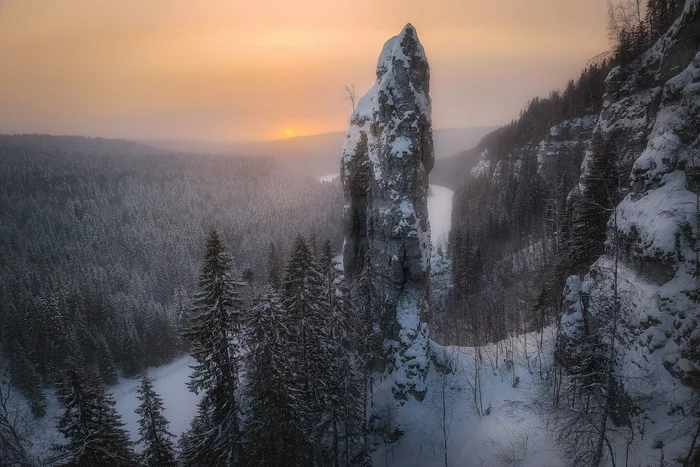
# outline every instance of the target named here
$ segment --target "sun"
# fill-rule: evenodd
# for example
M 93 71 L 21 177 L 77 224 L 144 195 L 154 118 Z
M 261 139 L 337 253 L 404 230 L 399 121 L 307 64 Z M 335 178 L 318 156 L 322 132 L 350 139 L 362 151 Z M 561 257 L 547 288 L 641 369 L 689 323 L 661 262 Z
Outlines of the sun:
M 286 129 L 285 132 L 284 131 L 286 137 L 290 137 L 293 136 L 294 133 L 293 132 L 291 129 Z

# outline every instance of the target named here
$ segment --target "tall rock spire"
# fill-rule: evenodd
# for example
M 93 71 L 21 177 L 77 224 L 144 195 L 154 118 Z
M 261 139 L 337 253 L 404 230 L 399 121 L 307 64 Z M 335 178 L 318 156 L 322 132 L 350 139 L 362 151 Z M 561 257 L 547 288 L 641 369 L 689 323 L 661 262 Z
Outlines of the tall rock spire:
M 405 399 L 409 393 L 421 400 L 425 392 L 424 378 L 428 367 L 428 330 L 421 318 L 427 306 L 431 245 L 427 206 L 428 176 L 434 164 L 429 87 L 430 70 L 424 50 L 412 25 L 408 23 L 399 34 L 385 43 L 377 64 L 377 79 L 375 84 L 360 100 L 353 114 L 342 152 L 341 173 L 345 199 L 344 217 L 346 238 L 343 251 L 346 277 L 354 291 L 362 275 L 368 278 L 373 310 L 374 331 L 380 334 L 387 361 L 386 370 L 392 373 L 394 380 L 394 393 L 397 399 Z

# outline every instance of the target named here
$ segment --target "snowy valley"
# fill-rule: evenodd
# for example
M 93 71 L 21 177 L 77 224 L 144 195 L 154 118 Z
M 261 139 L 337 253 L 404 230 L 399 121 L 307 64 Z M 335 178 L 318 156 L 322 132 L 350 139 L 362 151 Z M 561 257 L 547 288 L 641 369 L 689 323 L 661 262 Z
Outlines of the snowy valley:
M 426 466 L 613 467 L 700 466 L 700 0 L 652 0 L 609 7 L 613 50 L 590 61 L 577 78 L 545 98 L 533 98 L 515 119 L 450 157 L 436 158 L 431 93 L 435 93 L 429 56 L 411 22 L 384 43 L 374 70 L 364 70 L 375 81 L 361 97 L 346 85 L 349 123 L 333 169 L 290 170 L 299 159 L 178 151 L 176 139 L 157 147 L 123 140 L 41 135 L 0 135 L 0 465 L 15 466 Z

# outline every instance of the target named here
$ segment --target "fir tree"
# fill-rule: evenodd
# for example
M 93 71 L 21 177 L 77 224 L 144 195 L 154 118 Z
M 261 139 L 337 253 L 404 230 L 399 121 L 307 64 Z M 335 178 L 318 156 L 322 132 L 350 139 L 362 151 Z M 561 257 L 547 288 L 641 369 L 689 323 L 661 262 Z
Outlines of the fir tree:
M 252 312 L 248 327 L 248 342 L 246 391 L 250 406 L 250 415 L 247 420 L 246 431 L 248 442 L 248 460 L 251 465 L 307 465 L 311 461 L 308 457 L 309 446 L 300 415 L 303 395 L 297 386 L 294 374 L 297 361 L 292 359 L 289 351 L 293 341 L 292 331 L 287 327 L 287 314 L 277 293 L 271 288 Z
M 199 406 L 197 433 L 192 433 L 191 439 L 196 440 L 183 455 L 186 463 L 214 465 L 238 465 L 242 460 L 242 452 L 237 395 L 239 347 L 242 307 L 239 291 L 242 284 L 231 279 L 231 261 L 223 247 L 217 231 L 211 231 L 208 237 L 204 262 L 199 280 L 200 291 L 195 297 L 190 327 L 185 334 L 191 344 L 191 353 L 196 361 L 188 387 L 193 391 L 204 394 Z
M 67 443 L 55 447 L 56 454 L 55 459 L 70 466 L 115 466 L 136 465 L 136 458 L 127 434 L 115 408 L 115 402 L 112 396 L 106 392 L 99 382 L 93 383 L 96 378 L 88 378 L 74 361 L 69 361 L 64 380 L 58 386 L 58 396 L 64 411 L 58 422 L 58 431 L 65 436 Z
M 139 434 L 140 438 L 138 442 L 144 444 L 144 449 L 141 455 L 144 464 L 150 467 L 163 467 L 176 466 L 173 442 L 174 435 L 168 431 L 168 422 L 163 413 L 163 402 L 159 395 L 154 391 L 152 379 L 145 375 L 138 390 L 138 398 L 141 402 L 139 406 L 135 411 L 139 416 Z
M 303 397 L 302 416 L 306 423 L 306 434 L 313 439 L 317 447 L 322 444 L 321 439 L 328 429 L 331 422 L 327 408 L 328 404 L 327 382 L 329 378 L 328 330 L 328 304 L 324 296 L 325 289 L 323 279 L 311 250 L 305 238 L 300 236 L 296 239 L 293 253 L 285 271 L 284 290 L 284 303 L 290 321 L 288 325 L 292 333 L 292 342 L 290 348 L 294 361 L 298 363 L 296 383 Z

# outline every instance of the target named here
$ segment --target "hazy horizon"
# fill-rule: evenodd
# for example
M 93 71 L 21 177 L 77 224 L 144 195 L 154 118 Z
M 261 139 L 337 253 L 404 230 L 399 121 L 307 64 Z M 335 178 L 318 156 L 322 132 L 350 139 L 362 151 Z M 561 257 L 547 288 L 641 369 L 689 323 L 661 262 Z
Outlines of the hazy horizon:
M 507 0 L 497 3 L 469 0 L 386 2 L 359 1 L 350 6 L 313 0 L 290 3 L 276 0 L 254 5 L 236 1 L 217 0 L 195 5 L 185 1 L 118 2 L 7 0 L 0 2 L 0 60 L 11 65 L 0 76 L 0 133 L 47 133 L 141 140 L 192 140 L 234 142 L 270 141 L 288 136 L 307 136 L 346 131 L 350 107 L 344 100 L 343 85 L 355 84 L 359 97 L 374 83 L 376 61 L 383 44 L 409 21 L 415 26 L 430 61 L 434 128 L 498 127 L 516 117 L 528 100 L 564 86 L 569 79 L 575 78 L 590 58 L 607 50 L 605 0 L 583 4 L 575 0 Z

